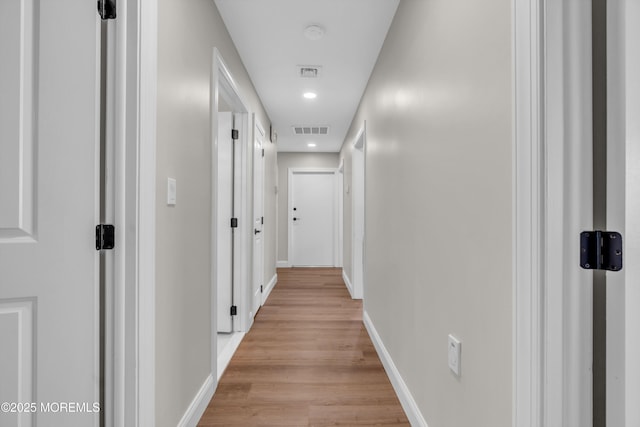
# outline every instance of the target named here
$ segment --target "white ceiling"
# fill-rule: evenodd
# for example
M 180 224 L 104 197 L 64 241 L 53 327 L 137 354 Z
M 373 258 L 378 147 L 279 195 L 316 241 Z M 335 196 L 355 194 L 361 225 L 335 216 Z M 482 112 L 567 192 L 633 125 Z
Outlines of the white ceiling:
M 312 151 L 335 152 L 340 150 L 400 0 L 214 0 L 217 6 L 277 133 L 278 151 Z M 291 128 L 295 125 L 318 125 L 331 127 L 327 136 L 296 136 Z M 318 79 L 300 78 L 298 69 L 300 65 L 322 66 L 321 73 Z M 311 25 L 319 25 L 326 31 L 320 40 L 311 40 L 304 36 L 304 29 Z M 317 92 L 317 98 L 313 100 L 303 99 L 303 93 L 308 91 Z M 307 143 L 316 143 L 318 147 L 308 148 Z

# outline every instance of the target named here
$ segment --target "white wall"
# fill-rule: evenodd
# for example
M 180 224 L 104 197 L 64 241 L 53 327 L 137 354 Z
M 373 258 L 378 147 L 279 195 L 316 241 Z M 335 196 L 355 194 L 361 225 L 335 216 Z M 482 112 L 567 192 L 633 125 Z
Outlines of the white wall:
M 277 154 L 278 182 L 278 241 L 277 245 L 278 251 L 278 261 L 283 262 L 288 260 L 288 219 L 287 215 L 288 209 L 288 168 L 338 168 L 338 153 L 302 153 L 282 152 Z
M 268 130 L 270 123 L 212 0 L 160 0 L 158 8 L 158 93 L 157 168 L 156 329 L 156 426 L 176 426 L 211 372 L 210 366 L 212 337 L 210 296 L 211 230 L 211 192 L 210 81 L 213 46 L 217 47 L 228 65 L 250 109 Z M 166 205 L 167 176 L 177 179 L 177 204 L 174 208 Z M 275 146 L 266 143 L 266 177 L 273 177 L 275 169 Z M 275 226 L 275 203 L 267 198 L 265 216 Z M 267 261 L 275 258 L 275 234 L 265 244 Z M 275 271 L 275 262 L 271 267 L 271 277 Z
M 366 187 L 365 308 L 428 426 L 510 427 L 512 412 L 512 275 L 511 28 L 511 5 L 509 0 L 482 2 L 474 0 L 402 0 L 340 156 L 345 157 L 345 171 L 350 171 L 351 144 L 363 122 L 367 121 Z M 447 366 L 447 335 L 451 333 L 462 341 L 462 377 L 456 378 Z M 345 194 L 345 240 L 351 239 L 349 201 Z

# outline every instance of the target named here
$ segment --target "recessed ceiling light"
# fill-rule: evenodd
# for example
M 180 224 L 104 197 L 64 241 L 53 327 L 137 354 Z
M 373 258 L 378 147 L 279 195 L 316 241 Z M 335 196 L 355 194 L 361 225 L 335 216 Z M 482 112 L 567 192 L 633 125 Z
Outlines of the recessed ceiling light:
M 317 96 L 317 94 L 313 92 L 307 92 L 303 94 L 304 98 L 309 99 L 315 99 Z
M 311 147 L 316 147 L 316 144 L 314 143 L 308 143 L 307 146 L 313 148 Z
M 306 27 L 304 31 L 304 34 L 308 39 L 313 40 L 318 40 L 322 38 L 324 36 L 325 32 L 324 28 L 318 25 L 311 25 L 307 27 Z

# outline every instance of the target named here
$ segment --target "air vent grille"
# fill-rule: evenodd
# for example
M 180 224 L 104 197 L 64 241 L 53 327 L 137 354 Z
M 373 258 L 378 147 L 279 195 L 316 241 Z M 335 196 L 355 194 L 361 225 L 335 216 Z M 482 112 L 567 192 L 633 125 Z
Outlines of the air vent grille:
M 327 135 L 329 131 L 329 126 L 292 126 L 293 131 L 295 135 Z
M 314 65 L 298 65 L 298 76 L 302 78 L 319 78 L 321 75 L 322 67 Z

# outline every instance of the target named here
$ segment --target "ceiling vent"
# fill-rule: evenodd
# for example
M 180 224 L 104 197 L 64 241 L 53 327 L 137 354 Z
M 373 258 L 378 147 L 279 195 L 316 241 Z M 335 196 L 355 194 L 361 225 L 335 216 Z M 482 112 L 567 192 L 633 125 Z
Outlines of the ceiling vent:
M 329 131 L 329 126 L 292 126 L 293 131 L 295 135 L 327 135 Z
M 321 74 L 322 67 L 320 66 L 305 65 L 301 65 L 299 66 L 298 67 L 298 76 L 302 78 L 319 78 Z

